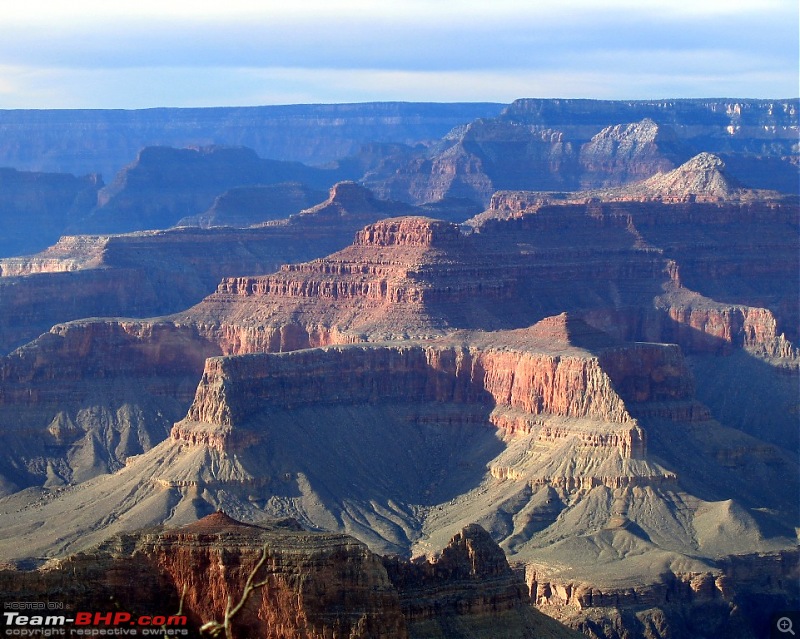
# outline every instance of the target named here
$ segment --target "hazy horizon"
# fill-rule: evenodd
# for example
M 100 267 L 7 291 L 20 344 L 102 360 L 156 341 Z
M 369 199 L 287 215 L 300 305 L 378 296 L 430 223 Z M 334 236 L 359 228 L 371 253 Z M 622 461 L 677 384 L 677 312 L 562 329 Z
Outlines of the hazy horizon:
M 0 109 L 205 107 L 382 102 L 510 102 L 523 97 L 637 100 L 724 97 L 776 99 L 798 96 L 798 5 L 787 0 L 687 1 L 640 3 L 629 0 L 613 0 L 600 7 L 586 0 L 549 1 L 527 6 L 508 0 L 488 5 L 471 0 L 442 1 L 434 4 L 415 0 L 396 6 L 347 0 L 334 4 L 300 0 L 290 5 L 267 1 L 255 7 L 246 0 L 198 3 L 145 1 L 112 3 L 78 0 L 66 5 L 56 0 L 33 0 L 4 8 L 0 17 Z

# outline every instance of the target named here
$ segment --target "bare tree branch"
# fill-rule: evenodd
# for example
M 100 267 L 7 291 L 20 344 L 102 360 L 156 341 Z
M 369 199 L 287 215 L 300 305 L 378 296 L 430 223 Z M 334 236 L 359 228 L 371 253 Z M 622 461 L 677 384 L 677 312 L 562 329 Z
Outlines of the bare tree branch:
M 226 639 L 234 639 L 231 623 L 233 619 L 241 610 L 246 603 L 253 591 L 268 584 L 268 578 L 259 582 L 254 582 L 257 574 L 264 564 L 267 558 L 268 548 L 266 543 L 262 548 L 261 557 L 253 569 L 249 574 L 243 591 L 240 599 L 236 605 L 232 607 L 233 603 L 232 598 L 229 594 L 222 624 L 216 621 L 211 621 L 204 624 L 200 629 L 201 634 L 206 634 L 212 637 L 218 637 L 224 632 Z

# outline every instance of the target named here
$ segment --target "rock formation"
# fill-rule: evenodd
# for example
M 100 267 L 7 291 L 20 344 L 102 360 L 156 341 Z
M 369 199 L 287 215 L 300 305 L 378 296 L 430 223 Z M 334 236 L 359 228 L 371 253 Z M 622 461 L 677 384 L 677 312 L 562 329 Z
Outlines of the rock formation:
M 216 293 L 180 318 L 200 324 L 230 353 L 293 349 L 339 342 L 441 334 L 453 328 L 515 328 L 563 310 L 584 315 L 589 322 L 625 340 L 676 342 L 691 351 L 719 351 L 742 346 L 777 357 L 792 357 L 792 347 L 785 339 L 796 340 L 796 292 L 791 285 L 797 266 L 797 206 L 790 204 L 691 204 L 589 203 L 526 208 L 512 220 L 483 219 L 472 236 L 460 234 L 455 226 L 416 217 L 380 222 L 359 233 L 353 246 L 320 261 L 288 266 L 270 276 L 224 279 Z M 722 271 L 738 274 L 727 284 L 717 275 Z M 504 207 L 506 202 L 496 199 L 495 206 Z
M 657 171 L 648 179 L 620 188 L 581 194 L 585 197 L 599 197 L 604 200 L 629 200 L 678 202 L 685 201 L 715 202 L 779 200 L 786 199 L 776 192 L 754 190 L 746 188 L 736 179 L 731 176 L 723 160 L 714 154 L 703 152 L 671 171 Z
M 190 328 L 165 323 L 110 320 L 84 324 L 60 325 L 31 344 L 2 359 L 0 366 L 0 443 L 3 449 L 4 468 L 0 475 L 0 494 L 10 494 L 33 484 L 54 488 L 113 471 L 121 467 L 128 456 L 141 453 L 162 441 L 168 435 L 171 424 L 183 414 L 192 397 L 206 357 L 219 354 L 218 346 L 205 341 Z
M 440 340 L 346 346 L 209 358 L 188 414 L 173 427 L 170 438 L 142 455 L 130 457 L 121 471 L 58 489 L 35 504 L 18 495 L 3 499 L 0 535 L 15 542 L 1 546 L 4 561 L 74 552 L 141 525 L 181 525 L 220 507 L 247 521 L 289 516 L 308 525 L 347 532 L 383 552 L 430 554 L 470 522 L 478 521 L 517 563 L 526 564 L 539 602 L 580 628 L 600 608 L 657 603 L 661 585 L 709 574 L 712 581 L 723 583 L 725 557 L 746 553 L 767 557 L 791 548 L 796 504 L 788 503 L 786 482 L 798 475 L 795 456 L 718 424 L 694 398 L 694 383 L 678 348 L 674 345 L 622 344 L 566 314 L 518 331 L 457 332 Z M 442 574 L 463 575 L 476 551 L 462 537 L 455 560 L 445 551 L 438 567 L 397 569 L 398 579 L 415 592 L 430 591 Z M 513 593 L 506 585 L 499 590 L 478 588 L 468 609 L 474 613 L 498 606 Z M 400 605 L 421 628 L 431 627 L 424 598 L 411 594 L 405 604 Z M 731 576 L 720 609 L 755 590 Z M 581 615 L 573 618 L 569 611 L 576 584 L 589 584 Z M 452 610 L 446 599 L 435 610 Z M 503 574 L 502 564 L 487 574 Z M 169 362 L 168 349 L 158 351 Z
M 485 218 L 473 234 L 463 234 L 454 224 L 423 218 L 396 218 L 373 223 L 358 232 L 353 245 L 322 260 L 286 266 L 269 276 L 224 278 L 216 292 L 198 305 L 165 321 L 132 323 L 155 354 L 161 347 L 148 326 L 163 326 L 162 334 L 177 333 L 197 358 L 168 389 L 195 386 L 206 355 L 289 351 L 333 344 L 444 336 L 458 329 L 513 329 L 563 310 L 622 340 L 677 343 L 690 354 L 731 354 L 740 349 L 794 369 L 796 358 L 796 289 L 790 286 L 797 261 L 797 207 L 780 202 L 739 204 L 625 202 L 551 205 L 528 209 L 525 197 L 507 201 L 523 210 L 504 220 Z M 54 331 L 7 360 L 5 406 L 27 433 L 46 433 L 55 419 L 81 423 L 52 456 L 13 444 L 8 450 L 23 450 L 27 469 L 6 477 L 10 488 L 80 477 L 115 467 L 131 454 L 155 444 L 188 405 L 189 395 L 164 388 L 162 400 L 134 399 L 129 392 L 98 402 L 88 390 L 78 392 L 65 375 L 65 400 L 56 396 L 45 410 L 25 400 L 25 394 L 39 397 L 37 370 L 62 366 L 49 345 L 71 335 L 62 352 L 65 359 L 95 357 L 102 363 L 90 376 L 75 373 L 88 386 L 113 373 L 115 341 L 104 342 L 108 324 L 84 321 Z M 167 239 L 198 236 L 217 243 L 227 233 L 233 243 L 249 234 L 274 233 L 272 241 L 285 248 L 286 238 L 333 232 L 386 214 L 392 205 L 379 205 L 360 186 L 345 184 L 335 187 L 329 201 L 285 221 L 246 231 L 175 231 L 163 234 L 80 240 L 85 263 L 73 262 L 67 240 L 46 259 L 3 263 L 31 269 L 82 268 L 137 254 L 136 247 L 162 245 L 173 254 L 169 267 L 176 268 L 176 246 Z M 160 414 L 158 428 L 132 448 L 103 443 L 99 453 L 77 455 L 68 447 L 95 441 L 91 410 L 116 413 L 121 406 L 138 406 L 147 414 Z M 789 414 L 772 415 L 761 436 L 778 445 L 793 431 Z M 702 393 L 715 410 L 724 410 L 733 425 L 757 436 L 747 421 L 730 416 L 728 390 Z M 789 394 L 778 379 L 764 397 L 775 396 L 774 406 L 786 405 Z M 769 366 L 758 377 L 780 377 L 780 371 Z M 85 341 L 99 352 L 69 349 Z M 121 292 L 148 290 L 132 281 Z M 78 273 L 109 273 L 109 268 L 89 268 Z M 47 309 L 32 296 L 31 307 Z M 191 243 L 187 261 L 198 251 Z M 60 418 L 59 402 L 69 407 Z
M 488 204 L 492 193 L 499 190 L 565 191 L 608 187 L 640 180 L 671 169 L 702 151 L 724 155 L 737 179 L 751 187 L 773 189 L 792 194 L 797 192 L 796 138 L 798 129 L 798 110 L 796 102 L 741 101 L 735 102 L 697 100 L 654 102 L 622 102 L 579 100 L 517 100 L 495 118 L 478 120 L 456 128 L 437 144 L 413 153 L 391 155 L 364 177 L 365 183 L 384 196 L 416 202 L 432 201 L 446 195 L 469 197 Z
M 217 290 L 193 307 L 156 320 L 86 319 L 59 325 L 0 360 L 1 491 L 1 559 L 22 566 L 42 557 L 61 557 L 147 525 L 184 526 L 219 508 L 250 524 L 285 516 L 310 527 L 351 534 L 372 549 L 417 560 L 383 559 L 392 594 L 384 603 L 412 636 L 449 636 L 464 631 L 463 611 L 483 630 L 486 610 L 496 610 L 510 623 L 526 622 L 512 609 L 521 591 L 478 523 L 528 578 L 530 601 L 591 636 L 608 638 L 728 635 L 759 636 L 769 613 L 796 605 L 797 431 L 799 212 L 796 198 L 744 188 L 730 167 L 760 144 L 792 160 L 787 141 L 797 125 L 793 103 L 703 101 L 612 103 L 524 100 L 497 118 L 474 121 L 431 146 L 379 148 L 340 166 L 368 166 L 376 183 L 423 200 L 449 195 L 485 198 L 497 183 L 515 189 L 493 193 L 489 209 L 464 225 L 419 216 L 412 205 L 382 202 L 353 181 L 337 184 L 326 203 L 249 229 L 180 229 L 115 236 L 69 237 L 39 256 L 1 260 L 0 301 L 17 311 L 3 327 L 12 346 L 52 317 L 88 309 L 62 282 L 79 281 L 141 314 L 152 299 L 177 303 L 203 271 Z M 661 171 L 634 184 L 578 192 L 522 191 L 533 165 L 538 183 L 560 188 L 581 183 L 581 170 L 604 186 Z M 306 624 L 291 593 L 272 605 Z M 670 168 L 704 143 L 726 154 L 700 153 L 675 169 Z M 225 591 L 213 578 L 205 602 Z M 277 271 L 265 265 L 282 255 L 287 263 Z M 360 633 L 353 619 L 337 622 Z
M 488 103 L 447 103 L 384 102 L 380 103 L 199 108 L 167 108 L 136 110 L 0 110 L 0 165 L 35 171 L 57 171 L 81 175 L 98 171 L 109 180 L 143 148 L 151 146 L 171 146 L 244 145 L 254 149 L 261 157 L 319 165 L 358 153 L 359 147 L 372 142 L 413 144 L 439 138 L 455 126 L 478 118 L 496 116 L 505 105 Z
M 0 260 L 0 310 L 5 320 L 0 326 L 0 349 L 5 351 L 31 340 L 57 323 L 86 317 L 109 316 L 145 317 L 179 311 L 190 306 L 212 292 L 223 277 L 269 272 L 286 263 L 321 256 L 346 246 L 359 228 L 384 217 L 415 212 L 414 208 L 406 204 L 376 200 L 367 190 L 352 183 L 340 183 L 331 188 L 328 200 L 281 221 L 273 221 L 261 228 L 241 229 L 219 228 L 206 230 L 183 228 L 166 231 L 94 236 L 65 236 L 51 247 L 35 255 Z
M 492 193 L 499 189 L 567 189 L 574 186 L 576 151 L 564 138 L 561 131 L 494 121 L 478 120 L 465 126 L 456 128 L 437 145 L 400 167 L 388 163 L 379 170 L 366 175 L 363 181 L 379 195 L 418 203 L 435 201 L 447 197 L 460 197 L 487 203 Z
M 684 637 L 713 636 L 733 636 L 760 637 L 770 635 L 775 621 L 775 611 L 794 608 L 800 598 L 798 590 L 798 556 L 796 550 L 760 555 L 738 555 L 719 562 L 715 570 L 706 572 L 666 573 L 658 581 L 646 586 L 610 587 L 599 588 L 595 585 L 571 580 L 565 582 L 551 581 L 531 566 L 527 572 L 532 597 L 539 609 L 582 631 L 585 636 L 612 639 L 652 637 L 654 633 Z
M 660 126 L 668 126 L 691 156 L 702 151 L 735 155 L 767 155 L 771 157 L 788 157 L 794 154 L 792 150 L 800 116 L 797 100 L 714 99 L 614 101 L 575 99 L 519 99 L 509 105 L 499 117 L 500 120 L 536 126 L 546 126 L 563 130 L 570 139 L 586 141 L 603 128 L 614 124 L 640 122 L 646 118 Z
M 302 164 L 261 159 L 249 148 L 208 147 L 177 149 L 166 147 L 148 147 L 141 150 L 134 162 L 119 172 L 114 181 L 99 192 L 97 205 L 89 214 L 72 225 L 70 231 L 74 233 L 121 233 L 149 229 L 169 228 L 185 217 L 201 214 L 213 204 L 215 198 L 233 187 L 275 184 L 292 181 L 301 182 L 313 188 L 326 188 L 343 177 L 334 172 L 308 167 Z
M 101 178 L 95 174 L 79 178 L 69 174 L 24 172 L 8 168 L 0 168 L 0 257 L 23 255 L 38 251 L 55 242 L 70 223 L 88 213 L 95 204 L 97 192 L 103 185 Z
M 582 146 L 580 152 L 580 161 L 582 172 L 581 183 L 585 187 L 620 185 L 649 177 L 657 173 L 672 169 L 681 158 L 685 156 L 686 151 L 681 149 L 672 132 L 658 125 L 648 118 L 640 122 L 607 127 Z
M 35 571 L 0 571 L 0 587 L 5 601 L 58 599 L 69 604 L 65 617 L 83 609 L 105 613 L 110 601 L 134 620 L 143 615 L 173 617 L 171 631 L 189 630 L 195 634 L 204 623 L 224 621 L 229 596 L 235 604 L 244 599 L 243 607 L 229 619 L 233 637 L 321 637 L 338 636 L 373 638 L 494 637 L 499 624 L 507 637 L 579 637 L 528 606 L 528 589 L 509 567 L 501 550 L 481 528 L 472 526 L 459 533 L 443 551 L 441 560 L 423 565 L 378 557 L 356 540 L 343 535 L 305 531 L 288 521 L 257 526 L 241 523 L 218 511 L 182 528 L 121 534 L 91 551 L 60 560 Z M 248 578 L 257 586 L 244 596 Z
M 309 208 L 325 199 L 325 194 L 321 191 L 310 188 L 300 183 L 284 183 L 261 186 L 237 187 L 218 196 L 208 210 L 198 215 L 188 217 L 178 221 L 177 226 L 198 226 L 208 228 L 217 226 L 246 227 L 267 221 L 285 218 L 290 215 Z

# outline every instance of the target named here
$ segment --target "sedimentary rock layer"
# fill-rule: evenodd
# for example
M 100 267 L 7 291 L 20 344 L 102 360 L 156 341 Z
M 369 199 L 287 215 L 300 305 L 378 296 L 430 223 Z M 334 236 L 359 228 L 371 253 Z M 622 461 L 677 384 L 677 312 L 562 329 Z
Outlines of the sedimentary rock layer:
M 231 353 L 284 350 L 351 341 L 442 334 L 454 328 L 508 328 L 524 326 L 545 316 L 568 310 L 622 339 L 678 343 L 690 351 L 722 351 L 743 346 L 779 357 L 792 357 L 793 349 L 782 339 L 797 340 L 796 290 L 791 285 L 797 265 L 797 206 L 789 204 L 716 204 L 598 203 L 540 206 L 507 220 L 484 219 L 472 235 L 460 234 L 454 226 L 438 221 L 408 218 L 378 223 L 359 233 L 353 246 L 319 261 L 288 266 L 271 276 L 223 279 L 216 293 L 180 318 L 199 324 Z
M 180 229 L 119 235 L 65 236 L 51 247 L 35 255 L 0 260 L 0 310 L 5 320 L 0 328 L 0 350 L 6 350 L 31 340 L 57 323 L 85 317 L 112 316 L 145 317 L 179 311 L 197 302 L 213 291 L 223 277 L 271 272 L 283 264 L 326 254 L 346 246 L 361 227 L 384 217 L 414 211 L 410 205 L 378 201 L 366 190 L 352 183 L 343 183 L 333 186 L 326 201 L 289 218 L 258 228 Z
M 422 565 L 375 556 L 365 545 L 345 535 L 306 532 L 289 521 L 257 526 L 240 523 L 219 512 L 180 528 L 158 532 L 140 532 L 117 536 L 92 551 L 60 560 L 34 572 L 0 571 L 0 585 L 5 601 L 58 599 L 72 609 L 105 612 L 110 600 L 136 620 L 140 615 L 173 617 L 171 630 L 197 632 L 204 623 L 225 624 L 225 614 L 241 601 L 242 608 L 228 618 L 229 631 L 233 637 L 320 638 L 338 636 L 390 639 L 446 637 L 492 637 L 500 625 L 506 637 L 572 637 L 577 635 L 528 606 L 528 588 L 510 569 L 501 550 L 480 527 L 472 526 L 459 533 L 443 551 L 440 560 Z M 246 593 L 248 582 L 255 587 Z

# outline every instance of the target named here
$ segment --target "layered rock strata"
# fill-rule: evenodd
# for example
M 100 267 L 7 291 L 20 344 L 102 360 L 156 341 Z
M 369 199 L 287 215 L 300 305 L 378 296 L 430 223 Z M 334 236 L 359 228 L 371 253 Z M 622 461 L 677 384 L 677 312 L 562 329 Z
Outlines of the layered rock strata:
M 676 163 L 685 153 L 673 131 L 665 127 L 661 127 L 648 117 L 639 122 L 606 127 L 581 147 L 579 159 L 582 169 L 581 180 L 582 186 L 606 186 L 623 184 L 649 177 L 657 173 L 675 168 Z
M 0 165 L 38 171 L 61 171 L 80 175 L 98 171 L 108 179 L 123 168 L 140 149 L 151 146 L 226 145 L 245 145 L 256 150 L 260 157 L 318 165 L 357 153 L 362 145 L 373 143 L 413 144 L 438 138 L 457 125 L 477 118 L 496 116 L 505 105 L 488 103 L 428 103 L 385 102 L 381 103 L 197 108 L 168 108 L 132 110 L 4 110 L 0 115 L 0 128 L 3 142 L 0 148 Z
M 205 212 L 179 220 L 176 226 L 198 226 L 205 228 L 220 226 L 245 227 L 271 220 L 286 218 L 290 215 L 309 208 L 325 200 L 325 193 L 308 187 L 300 183 L 282 183 L 263 186 L 237 187 L 217 196 L 210 208 Z
M 376 200 L 368 191 L 352 183 L 340 183 L 332 188 L 326 201 L 289 218 L 258 228 L 244 229 L 218 228 L 206 230 L 188 228 L 122 235 L 66 236 L 40 254 L 0 260 L 0 310 L 5 320 L 0 328 L 0 350 L 8 350 L 34 338 L 57 323 L 87 317 L 110 316 L 145 317 L 179 311 L 197 302 L 213 291 L 223 277 L 271 272 L 283 264 L 327 254 L 346 246 L 358 229 L 381 218 L 414 211 L 409 205 Z
M 185 217 L 201 214 L 211 207 L 216 197 L 235 187 L 300 182 L 316 189 L 325 189 L 346 177 L 333 170 L 312 168 L 302 164 L 262 159 L 251 149 L 240 147 L 201 146 L 193 148 L 147 147 L 139 151 L 135 161 L 120 171 L 112 183 L 105 187 L 98 193 L 97 204 L 87 215 L 74 221 L 70 228 L 72 233 L 124 233 L 141 230 L 169 228 Z
M 608 585 L 604 587 L 574 581 L 558 582 L 538 573 L 536 566 L 528 566 L 526 575 L 533 601 L 539 609 L 590 636 L 617 639 L 628 637 L 638 639 L 652 636 L 652 630 L 685 637 L 713 634 L 758 637 L 767 635 L 772 631 L 775 611 L 793 609 L 800 601 L 800 592 L 797 585 L 800 577 L 797 549 L 765 554 L 737 555 L 718 562 L 705 573 L 665 573 L 657 583 L 635 586 Z
M 509 189 L 573 191 L 582 188 L 598 188 L 619 185 L 667 171 L 701 152 L 724 154 L 737 178 L 753 187 L 776 189 L 787 194 L 796 194 L 798 110 L 796 101 L 712 101 L 614 102 L 583 100 L 517 100 L 496 118 L 477 120 L 454 129 L 437 144 L 411 153 L 390 155 L 376 169 L 366 174 L 363 181 L 384 195 L 416 202 L 430 201 L 447 195 L 469 197 L 487 204 L 494 191 Z
M 523 628 L 537 637 L 552 637 L 564 631 L 545 618 L 526 614 L 517 603 L 528 595 L 528 590 L 511 569 L 502 551 L 481 526 L 473 524 L 458 532 L 434 560 L 427 559 L 410 562 L 384 557 L 383 562 L 390 580 L 399 592 L 401 609 L 407 622 L 410 636 L 431 637 L 450 637 L 462 635 L 470 624 L 482 629 L 486 636 L 495 637 L 501 628 L 504 634 L 518 632 Z
M 733 554 L 778 552 L 788 547 L 793 512 L 779 479 L 796 476 L 796 460 L 774 447 L 761 445 L 758 457 L 737 458 L 740 448 L 756 449 L 756 440 L 718 425 L 693 398 L 693 384 L 677 346 L 621 343 L 564 314 L 526 329 L 491 333 L 461 332 L 433 342 L 350 345 L 290 352 L 209 358 L 191 409 L 173 429 L 169 440 L 138 456 L 117 473 L 64 488 L 32 505 L 12 496 L 0 503 L 5 513 L 0 534 L 16 542 L 1 549 L 6 560 L 71 552 L 131 528 L 166 522 L 177 526 L 220 506 L 251 522 L 269 516 L 290 516 L 309 525 L 351 533 L 377 550 L 430 554 L 471 521 L 478 521 L 517 562 L 537 567 L 537 584 L 589 583 L 600 593 L 655 590 L 670 575 L 715 573 L 714 563 Z M 420 628 L 431 628 L 424 607 L 407 602 Z M 479 612 L 487 606 L 485 593 L 466 608 Z M 438 573 L 435 567 L 420 570 L 424 581 Z M 578 626 L 599 608 L 581 611 Z M 43 522 L 64 519 L 57 531 Z M 421 574 L 409 569 L 402 579 Z
M 219 354 L 218 348 L 200 337 L 194 329 L 168 323 L 109 320 L 58 326 L 29 345 L 0 360 L 0 440 L 5 467 L 0 473 L 0 492 L 7 494 L 35 484 L 55 488 L 118 469 L 128 456 L 144 452 L 165 439 L 172 423 L 184 413 L 192 398 L 197 379 L 208 356 Z
M 51 563 L 35 572 L 0 571 L 0 583 L 5 601 L 57 599 L 74 610 L 96 610 L 104 613 L 110 601 L 137 620 L 141 615 L 174 617 L 172 631 L 196 633 L 207 622 L 223 623 L 229 599 L 235 604 L 244 599 L 243 607 L 229 619 L 233 637 L 323 637 L 336 636 L 381 638 L 448 637 L 490 637 L 499 623 L 508 637 L 567 637 L 578 636 L 527 606 L 527 588 L 510 569 L 502 552 L 480 528 L 465 529 L 443 552 L 442 560 L 424 567 L 397 560 L 381 559 L 356 540 L 343 535 L 307 532 L 287 522 L 262 527 L 240 523 L 219 512 L 180 528 L 158 532 L 131 533 L 115 537 L 92 551 Z M 256 587 L 244 597 L 248 577 Z M 433 573 L 433 580 L 422 578 L 422 571 Z
M 482 219 L 473 235 L 465 235 L 449 224 L 415 217 L 381 222 L 359 233 L 353 246 L 319 261 L 287 266 L 271 276 L 224 279 L 213 296 L 179 318 L 194 322 L 223 345 L 225 353 L 288 350 L 342 342 L 443 334 L 454 328 L 512 328 L 567 309 L 622 339 L 678 343 L 689 351 L 717 352 L 742 347 L 791 360 L 797 332 L 793 268 L 797 265 L 797 206 L 789 204 L 713 204 L 593 203 L 542 206 L 505 220 Z

